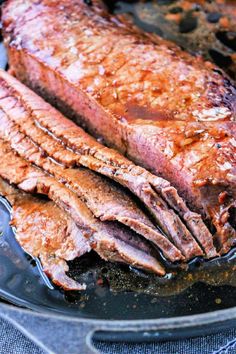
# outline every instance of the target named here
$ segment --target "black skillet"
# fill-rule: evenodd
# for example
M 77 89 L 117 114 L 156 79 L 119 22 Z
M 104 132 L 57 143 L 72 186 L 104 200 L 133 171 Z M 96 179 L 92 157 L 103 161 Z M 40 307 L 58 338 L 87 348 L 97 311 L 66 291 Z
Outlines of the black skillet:
M 24 253 L 15 240 L 13 231 L 9 225 L 10 211 L 10 205 L 1 197 L 0 204 L 0 295 L 2 299 L 0 303 L 0 315 L 11 322 L 44 349 L 52 352 L 73 353 L 73 349 L 70 345 L 70 338 L 77 339 L 77 352 L 82 354 L 92 352 L 91 338 L 109 341 L 129 341 L 138 342 L 184 338 L 209 334 L 236 325 L 236 278 L 233 271 L 235 250 L 220 262 L 214 261 L 203 264 L 194 262 L 193 271 L 172 279 L 165 278 L 159 282 L 152 277 L 144 273 L 135 271 L 123 266 L 105 264 L 94 254 L 84 257 L 80 260 L 70 265 L 72 275 L 87 283 L 88 287 L 85 292 L 77 293 L 65 293 L 59 289 L 53 287 L 47 279 L 43 276 L 37 263 Z M 0 66 L 5 68 L 7 62 L 4 49 L 1 44 Z M 32 321 L 39 324 L 36 331 Z M 47 326 L 42 326 L 47 320 Z M 30 311 L 22 308 L 26 308 L 35 311 Z M 18 306 L 8 305 L 10 303 Z

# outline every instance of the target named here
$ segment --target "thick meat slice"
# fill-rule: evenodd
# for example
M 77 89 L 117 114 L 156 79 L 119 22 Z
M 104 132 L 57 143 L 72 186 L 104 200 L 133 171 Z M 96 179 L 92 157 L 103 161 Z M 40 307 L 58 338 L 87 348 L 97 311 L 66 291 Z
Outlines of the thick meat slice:
M 118 228 L 116 224 L 106 225 L 107 232 L 95 235 L 96 242 L 90 245 L 81 231 L 68 214 L 59 208 L 51 201 L 37 198 L 23 192 L 11 186 L 0 178 L 0 194 L 6 197 L 12 206 L 12 219 L 11 223 L 15 228 L 15 232 L 17 240 L 27 253 L 34 257 L 39 257 L 45 272 L 47 273 L 54 283 L 62 287 L 66 290 L 81 290 L 85 289 L 85 285 L 79 284 L 65 274 L 69 269 L 66 261 L 72 260 L 90 251 L 91 245 L 105 260 L 123 262 L 150 271 L 160 273 L 160 267 L 153 256 L 153 252 L 150 246 L 135 235 L 127 230 Z
M 92 172 L 84 169 L 64 169 L 60 166 L 56 164 L 50 159 L 43 157 L 42 152 L 33 144 L 29 138 L 25 138 L 11 122 L 5 116 L 0 114 L 0 137 L 9 142 L 10 146 L 22 156 L 31 162 L 38 165 L 55 177 L 79 196 L 79 197 L 88 207 L 92 211 L 93 215 L 103 221 L 108 220 L 118 221 L 128 226 L 135 231 L 156 244 L 163 253 L 165 257 L 173 261 L 183 259 L 181 253 L 165 236 L 160 233 L 126 193 L 119 190 L 119 189 L 103 180 Z M 190 241 L 190 249 L 186 240 L 187 255 L 198 255 L 198 253 L 193 253 Z M 200 250 L 197 247 L 197 252 Z
M 235 198 L 235 106 L 236 94 L 235 87 L 212 65 L 181 51 L 178 47 L 156 36 L 147 35 L 133 28 L 130 24 L 107 13 L 100 1 L 94 1 L 91 7 L 81 0 L 61 1 L 53 1 L 41 0 L 36 3 L 31 0 L 20 0 L 16 6 L 14 0 L 9 0 L 6 5 L 3 14 L 4 31 L 12 71 L 21 80 L 39 92 L 50 101 L 104 140 L 108 144 L 115 147 L 135 161 L 161 175 L 175 185 L 194 210 L 200 212 L 214 224 L 218 241 L 224 252 L 234 241 L 235 232 L 231 221 Z M 215 195 L 213 206 L 210 196 Z M 222 192 L 227 198 L 221 198 Z
M 11 148 L 9 144 L 0 138 L 0 176 L 11 184 L 17 185 L 21 189 L 26 192 L 42 194 L 46 195 L 58 205 L 62 209 L 66 210 L 78 226 L 84 231 L 88 238 L 92 238 L 93 233 L 97 231 L 97 221 L 83 202 L 71 191 L 62 184 L 58 182 L 53 178 L 47 175 L 41 170 L 31 165 L 25 160 L 18 156 Z
M 82 255 L 91 249 L 87 240 L 80 231 L 72 219 L 52 202 L 37 198 L 23 192 L 11 186 L 0 178 L 0 194 L 6 198 L 11 203 L 12 209 L 12 218 L 11 225 L 15 227 L 15 232 L 16 238 L 24 250 L 33 257 L 39 257 L 44 270 L 50 277 L 55 284 L 59 285 L 68 290 L 84 290 L 86 285 L 77 283 L 65 274 L 69 269 L 65 260 L 72 260 Z
M 170 242 L 154 228 L 152 224 L 127 194 L 116 187 L 107 181 L 101 178 L 92 172 L 83 168 L 69 169 L 64 169 L 60 166 L 54 163 L 52 159 L 45 158 L 40 150 L 34 145 L 30 139 L 19 132 L 18 127 L 11 123 L 5 116 L 0 114 L 0 136 L 8 141 L 12 148 L 29 161 L 39 166 L 62 182 L 81 198 L 96 217 L 102 220 L 116 220 L 130 227 L 156 244 L 161 249 L 163 249 L 164 255 L 169 258 L 168 253 L 171 247 Z M 177 245 L 185 256 L 188 259 L 202 254 L 194 239 L 190 235 L 186 228 L 183 228 L 181 223 L 176 222 L 173 226 L 173 238 Z M 176 249 L 175 254 L 180 260 L 181 256 Z M 169 218 L 169 223 L 173 221 Z
M 76 189 L 83 190 L 82 194 L 88 191 L 94 195 L 97 191 L 95 215 L 104 211 L 104 206 L 98 205 L 98 200 L 104 203 L 111 218 L 114 211 L 107 199 L 116 200 L 120 194 L 119 202 L 122 206 L 126 198 L 117 189 L 114 197 L 109 196 L 114 188 L 108 183 L 84 169 L 73 170 L 68 168 L 66 170 L 52 164 L 52 159 L 48 160 L 40 155 L 47 155 L 66 166 L 71 166 L 75 163 L 84 165 L 117 181 L 128 188 L 140 198 L 154 215 L 157 222 L 164 231 L 180 249 L 187 259 L 201 254 L 199 247 L 179 218 L 168 206 L 162 197 L 175 209 L 186 222 L 189 229 L 200 243 L 206 253 L 207 257 L 215 257 L 216 253 L 211 235 L 198 214 L 190 212 L 184 202 L 178 195 L 176 190 L 166 181 L 153 175 L 132 163 L 114 151 L 99 144 L 76 125 L 64 117 L 21 84 L 4 72 L 0 72 L 1 85 L 0 89 L 1 125 L 2 132 L 11 142 L 11 146 L 32 162 L 38 165 Z M 63 149 L 65 150 L 65 156 L 67 156 L 67 151 L 73 155 L 70 160 L 64 160 Z M 41 154 L 37 153 L 36 144 L 40 147 Z M 93 196 L 88 199 L 85 195 L 86 201 L 90 201 Z M 24 145 L 20 150 L 17 145 Z M 31 141 L 23 135 L 30 136 Z M 66 150 L 66 146 L 69 146 L 70 150 Z M 157 240 L 157 245 L 161 242 Z M 50 127 L 50 136 L 48 129 Z M 100 194 L 102 189 L 104 193 Z
M 165 275 L 165 271 L 161 264 L 156 259 L 157 254 L 147 241 L 138 236 L 134 231 L 130 230 L 126 227 L 119 224 L 115 222 L 104 222 L 103 225 L 105 232 L 100 232 L 95 234 L 95 246 L 93 246 L 94 250 L 105 260 L 120 262 L 125 263 L 138 268 L 155 273 L 160 276 Z

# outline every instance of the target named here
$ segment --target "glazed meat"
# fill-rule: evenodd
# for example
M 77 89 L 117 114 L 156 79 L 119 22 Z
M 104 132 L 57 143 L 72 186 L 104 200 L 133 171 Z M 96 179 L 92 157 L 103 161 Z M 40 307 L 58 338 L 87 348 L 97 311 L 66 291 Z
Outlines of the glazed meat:
M 41 199 L 23 192 L 11 186 L 0 178 L 0 195 L 4 196 L 11 203 L 12 209 L 12 219 L 11 224 L 15 229 L 15 234 L 18 241 L 25 251 L 32 256 L 40 259 L 44 271 L 52 280 L 56 284 L 62 287 L 66 290 L 81 290 L 85 289 L 85 284 L 80 284 L 68 277 L 66 273 L 69 269 L 66 262 L 76 258 L 91 250 L 91 246 L 103 258 L 110 261 L 117 261 L 130 264 L 159 274 L 163 271 L 154 257 L 155 252 L 148 244 L 133 233 L 119 227 L 115 224 L 111 224 L 108 228 L 109 232 L 100 235 L 96 238 L 96 242 L 90 245 L 87 239 L 79 228 L 66 212 L 57 207 L 52 201 Z
M 133 27 L 126 20 L 110 15 L 100 1 L 92 1 L 90 5 L 81 0 L 61 1 L 46 1 L 19 0 L 17 6 L 14 0 L 9 0 L 3 9 L 3 21 L 5 41 L 8 48 L 11 71 L 21 80 L 93 133 L 107 144 L 116 148 L 131 159 L 170 181 L 176 188 L 194 211 L 200 213 L 210 225 L 218 246 L 222 253 L 227 251 L 236 241 L 235 222 L 236 170 L 235 155 L 235 130 L 236 91 L 233 84 L 212 64 L 183 52 L 176 46 L 154 35 L 145 34 Z M 58 137 L 69 147 L 76 149 L 83 157 L 79 162 L 95 166 L 100 173 L 107 174 L 115 179 L 121 170 L 119 157 L 112 161 L 106 173 L 108 150 L 99 150 L 99 146 L 92 141 L 92 153 L 89 137 L 85 144 L 68 130 L 66 125 L 58 129 L 50 119 L 40 119 L 40 124 Z M 155 179 L 157 186 L 147 177 L 150 188 L 162 193 L 162 180 Z M 177 211 L 178 205 L 172 186 L 166 195 Z M 127 184 L 137 192 L 137 187 L 128 177 L 119 183 Z M 181 201 L 181 219 L 186 213 L 185 204 Z M 188 223 L 197 224 L 196 219 L 189 218 Z M 137 169 L 132 167 L 132 173 L 136 174 Z M 140 191 L 141 199 L 146 199 Z M 95 156 L 94 165 L 91 160 Z
M 81 167 L 80 163 L 112 178 L 126 186 L 138 196 L 153 213 L 159 225 L 166 234 L 180 250 L 186 259 L 203 254 L 194 238 L 181 220 L 162 198 L 162 196 L 175 207 L 205 251 L 207 257 L 212 257 L 216 255 L 212 240 L 212 236 L 204 224 L 200 216 L 195 213 L 190 212 L 175 190 L 165 180 L 155 177 L 143 169 L 133 164 L 115 152 L 100 145 L 93 139 L 85 134 L 81 129 L 60 114 L 32 92 L 6 73 L 0 70 L 0 136 L 11 144 L 12 149 L 18 152 L 22 157 L 55 177 L 82 198 L 94 215 L 102 220 L 116 220 L 127 225 L 153 242 L 161 249 L 166 257 L 172 260 L 180 260 L 180 254 L 176 251 L 170 256 L 170 242 L 157 231 L 126 193 L 105 178 L 101 178 L 93 172 Z M 65 136 L 72 142 L 73 137 L 74 146 L 80 146 L 81 154 L 71 144 L 68 151 L 66 143 L 62 140 Z M 53 123 L 56 133 L 48 129 Z M 160 195 L 153 189 L 152 184 L 156 190 L 160 189 Z M 90 144 L 86 146 L 86 137 Z M 61 136 L 58 132 L 65 132 Z M 58 162 L 64 166 L 60 166 Z
M 15 234 L 16 238 L 25 251 L 33 257 L 39 257 L 44 271 L 48 274 L 55 284 L 59 285 L 66 289 L 75 290 L 83 290 L 85 286 L 76 282 L 68 277 L 65 272 L 69 270 L 65 260 L 71 260 L 82 255 L 90 250 L 89 244 L 71 218 L 51 201 L 37 198 L 23 192 L 11 186 L 0 178 L 0 194 L 6 198 L 10 203 L 12 207 L 12 219 L 11 224 L 15 229 Z
M 195 240 L 199 242 L 207 257 L 217 256 L 213 245 L 212 236 L 199 215 L 191 212 L 172 186 L 166 181 L 155 176 L 130 162 L 114 151 L 100 145 L 72 122 L 67 119 L 32 92 L 13 78 L 3 71 L 0 71 L 0 137 L 8 142 L 12 148 L 23 158 L 47 172 L 61 182 L 80 197 L 96 217 L 103 221 L 108 220 L 116 220 L 128 226 L 154 243 L 163 252 L 164 256 L 172 261 L 179 260 L 184 256 L 186 260 L 204 254 Z M 81 166 L 81 164 L 109 177 L 127 187 L 140 198 L 152 213 L 163 232 L 167 237 L 161 234 L 140 210 L 124 189 L 119 188 L 110 181 Z M 173 244 L 180 250 L 182 254 L 175 248 Z M 187 228 L 181 219 L 186 222 Z

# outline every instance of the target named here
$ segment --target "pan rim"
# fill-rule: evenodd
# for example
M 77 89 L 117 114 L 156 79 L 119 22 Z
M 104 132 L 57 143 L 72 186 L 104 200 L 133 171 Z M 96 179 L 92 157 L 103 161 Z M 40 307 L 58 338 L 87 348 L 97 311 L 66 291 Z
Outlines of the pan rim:
M 230 308 L 197 314 L 181 316 L 171 317 L 168 318 L 162 317 L 154 319 L 137 319 L 133 320 L 127 319 L 107 319 L 91 318 L 80 316 L 67 315 L 60 312 L 56 312 L 54 309 L 47 307 L 42 307 L 31 303 L 32 306 L 27 305 L 27 301 L 22 300 L 10 295 L 5 295 L 0 291 L 0 298 L 11 302 L 8 304 L 0 303 L 1 306 L 42 317 L 48 317 L 60 320 L 81 323 L 94 324 L 101 325 L 105 323 L 111 325 L 110 330 L 120 324 L 126 325 L 124 329 L 119 329 L 127 331 L 128 329 L 132 331 L 138 327 L 140 330 L 145 327 L 145 330 L 168 329 L 186 328 L 194 326 L 200 326 L 221 323 L 228 321 L 236 320 L 236 306 Z

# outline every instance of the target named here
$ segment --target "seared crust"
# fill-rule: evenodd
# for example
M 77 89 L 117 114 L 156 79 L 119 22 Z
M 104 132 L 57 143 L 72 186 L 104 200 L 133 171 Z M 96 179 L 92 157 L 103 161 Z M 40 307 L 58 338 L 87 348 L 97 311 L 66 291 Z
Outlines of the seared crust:
M 23 192 L 8 184 L 0 178 L 0 194 L 5 197 L 11 203 L 12 209 L 12 217 L 11 224 L 15 229 L 15 234 L 18 241 L 22 248 L 33 257 L 39 258 L 42 264 L 44 272 L 51 278 L 53 282 L 66 290 L 83 290 L 86 288 L 85 284 L 80 284 L 69 277 L 66 273 L 69 269 L 66 262 L 74 259 L 90 251 L 92 246 L 95 250 L 103 258 L 110 261 L 117 261 L 129 264 L 159 274 L 163 274 L 163 270 L 154 257 L 152 248 L 144 241 L 137 236 L 127 230 L 121 229 L 114 224 L 106 225 L 106 232 L 96 234 L 94 242 L 90 244 L 89 240 L 85 236 L 83 232 L 74 222 L 66 212 L 56 206 L 52 201 L 41 199 Z
M 168 240 L 158 232 L 124 190 L 119 189 L 107 180 L 81 167 L 81 164 L 109 177 L 127 187 L 141 199 L 154 215 L 156 220 L 166 234 L 180 250 L 187 260 L 202 253 L 198 245 L 176 213 L 180 215 L 209 258 L 217 255 L 213 243 L 212 236 L 199 215 L 190 211 L 175 189 L 166 181 L 151 174 L 140 167 L 136 166 L 113 150 L 103 147 L 81 129 L 67 119 L 32 92 L 6 73 L 1 70 L 0 75 L 0 106 L 1 110 L 0 119 L 0 134 L 2 138 L 8 141 L 13 149 L 26 159 L 51 174 L 77 194 L 86 204 L 95 216 L 103 220 L 116 220 L 127 225 L 153 242 L 161 249 L 166 257 L 170 259 L 170 247 Z M 171 259 L 180 259 L 176 249 Z M 78 168 L 72 168 L 75 163 Z M 64 164 L 64 168 L 57 163 Z
M 6 43 L 8 47 L 11 69 L 17 77 L 39 92 L 98 136 L 102 137 L 107 144 L 114 146 L 135 161 L 169 180 L 179 191 L 193 209 L 197 211 L 214 224 L 219 245 L 224 253 L 235 241 L 235 230 L 230 223 L 230 208 L 234 207 L 236 186 L 235 167 L 235 129 L 236 92 L 234 86 L 217 68 L 198 57 L 194 57 L 182 51 L 176 46 L 158 37 L 145 34 L 131 26 L 124 21 L 109 15 L 99 1 L 94 1 L 92 6 L 87 6 L 82 0 L 62 1 L 46 1 L 19 0 L 16 7 L 14 0 L 8 0 L 3 12 L 3 19 Z M 226 193 L 227 197 L 223 203 L 222 194 Z

